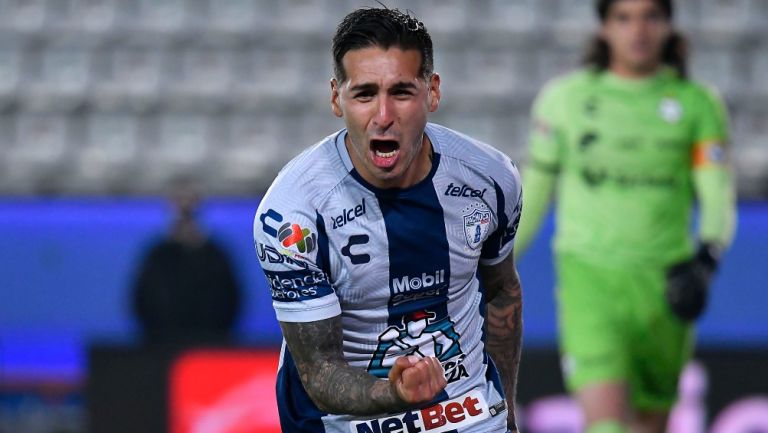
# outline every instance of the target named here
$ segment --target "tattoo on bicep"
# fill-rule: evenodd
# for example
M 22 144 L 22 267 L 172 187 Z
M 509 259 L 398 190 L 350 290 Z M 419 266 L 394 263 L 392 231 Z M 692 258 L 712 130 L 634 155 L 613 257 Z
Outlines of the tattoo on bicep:
M 497 337 L 488 340 L 489 348 L 495 345 L 500 346 L 495 350 L 503 350 L 505 355 L 515 354 L 519 352 L 518 343 L 522 334 L 522 293 L 520 280 L 514 265 L 512 254 L 498 265 L 481 268 L 481 277 L 488 293 L 487 310 L 487 331 L 490 337 Z M 513 344 L 509 344 L 511 338 Z
M 513 275 L 509 275 L 499 278 L 500 282 L 495 291 L 494 297 L 488 302 L 487 309 L 488 332 L 493 335 L 504 336 L 516 336 L 522 332 L 522 292 L 520 282 L 516 272 L 512 270 Z
M 480 267 L 480 274 L 484 286 L 486 290 L 486 302 L 492 302 L 496 296 L 505 292 L 511 297 L 506 300 L 516 302 L 522 301 L 521 286 L 518 274 L 515 267 L 513 255 L 511 252 L 508 257 L 498 264 L 493 266 L 484 266 Z

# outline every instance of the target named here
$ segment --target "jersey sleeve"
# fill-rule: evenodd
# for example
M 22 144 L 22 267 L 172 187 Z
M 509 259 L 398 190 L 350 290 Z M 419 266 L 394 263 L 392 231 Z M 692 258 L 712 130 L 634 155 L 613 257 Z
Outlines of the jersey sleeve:
M 732 240 L 736 223 L 735 187 L 728 160 L 728 142 L 729 138 L 726 111 L 719 97 L 713 92 L 704 89 L 694 125 L 694 139 L 692 150 L 693 184 L 699 206 L 699 238 L 703 241 L 715 243 L 726 248 Z
M 536 99 L 533 106 L 531 116 L 531 124 L 529 140 L 529 166 L 533 169 L 553 173 L 558 173 L 560 166 L 560 161 L 563 148 L 562 143 L 563 138 L 558 115 L 561 105 L 560 96 L 562 89 L 554 82 L 545 87 Z
M 325 229 L 315 210 L 301 204 L 296 194 L 281 194 L 275 192 L 264 199 L 257 212 L 254 222 L 254 242 L 260 264 L 268 283 L 277 319 L 284 322 L 306 322 L 330 318 L 341 314 L 339 301 L 329 279 Z
M 488 266 L 497 264 L 502 261 L 512 252 L 522 210 L 522 186 L 518 170 L 511 161 L 507 159 L 504 174 L 498 179 L 494 178 L 494 186 L 497 200 L 495 213 L 497 223 L 495 229 L 486 240 L 481 251 L 480 264 Z
M 515 254 L 519 257 L 527 248 L 538 232 L 541 223 L 549 208 L 560 168 L 563 149 L 563 136 L 558 117 L 558 111 L 562 103 L 561 90 L 555 81 L 545 87 L 537 97 L 532 109 L 530 131 L 528 145 L 529 160 L 524 170 L 526 205 L 526 212 L 522 219 L 516 242 Z
M 700 101 L 697 105 L 697 113 L 694 123 L 692 155 L 693 168 L 704 168 L 710 166 L 724 166 L 727 160 L 726 156 L 728 136 L 728 123 L 726 111 L 724 105 L 716 93 L 708 89 L 702 89 Z

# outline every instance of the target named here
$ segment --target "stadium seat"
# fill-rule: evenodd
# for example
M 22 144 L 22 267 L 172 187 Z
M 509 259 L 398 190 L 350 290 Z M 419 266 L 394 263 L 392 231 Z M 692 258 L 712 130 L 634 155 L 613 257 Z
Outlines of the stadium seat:
M 97 106 L 104 108 L 122 107 L 142 111 L 156 105 L 160 97 L 161 84 L 164 77 L 163 69 L 165 60 L 167 56 L 161 47 L 153 46 L 116 46 L 105 51 L 102 55 L 99 72 L 94 87 L 94 101 Z
M 281 99 L 289 99 L 296 96 L 298 90 L 301 85 L 305 70 L 300 51 L 292 51 L 276 47 L 254 47 L 242 54 L 236 65 L 236 77 L 233 90 L 235 99 L 250 101 L 266 98 Z M 326 79 L 321 79 L 322 83 L 327 83 Z
M 24 105 L 33 110 L 70 110 L 83 103 L 91 83 L 90 77 L 92 61 L 91 50 L 75 41 L 66 41 L 62 43 L 53 43 L 39 51 L 31 53 L 34 61 L 34 66 L 25 82 L 22 90 L 25 94 Z
M 76 5 L 76 14 L 79 19 L 79 30 L 90 35 L 103 38 L 115 35 L 118 31 L 118 25 L 121 14 L 120 4 L 120 0 L 77 0 Z
M 700 22 L 704 31 L 717 32 L 736 32 L 748 28 L 750 19 L 751 7 L 754 0 L 700 0 Z
M 232 51 L 226 46 L 207 46 L 189 45 L 176 50 L 168 58 L 170 65 L 169 76 L 174 78 L 167 81 L 168 104 L 175 109 L 204 109 L 215 110 L 226 104 L 232 82 Z
M 730 97 L 732 92 L 736 90 L 737 83 L 738 78 L 734 75 L 739 72 L 734 67 L 733 53 L 728 50 L 707 47 L 702 49 L 696 50 L 691 57 L 691 73 L 692 77 L 709 85 L 715 86 L 724 97 Z
M 66 179 L 68 186 L 78 193 L 90 194 L 107 192 L 126 192 L 129 179 L 137 170 L 137 156 L 139 151 L 140 133 L 140 122 L 134 115 L 119 112 L 115 113 L 94 112 L 90 114 L 85 121 L 85 139 L 77 153 L 73 175 Z
M 138 0 L 138 12 L 135 18 L 135 31 L 154 33 L 165 35 L 171 34 L 184 30 L 187 18 L 187 8 L 184 0 Z
M 264 23 L 264 13 L 259 13 L 253 0 L 208 0 L 208 19 L 204 25 L 208 31 L 215 33 L 234 34 L 246 34 L 253 31 L 258 26 Z
M 23 54 L 17 46 L 13 43 L 9 44 L 5 40 L 0 47 L 0 107 L 4 107 L 12 103 L 15 99 L 19 84 L 21 80 L 21 76 L 20 72 L 22 56 Z
M 591 33 L 596 21 L 592 2 L 565 0 L 557 0 L 554 15 L 553 29 L 555 38 L 562 44 L 567 44 L 578 48 L 582 46 L 582 41 Z
M 44 29 L 46 14 L 46 0 L 0 0 L 0 29 L 17 33 L 22 36 L 30 36 Z
M 68 152 L 69 140 L 71 129 L 70 123 L 66 116 L 54 113 L 24 113 L 15 117 L 15 139 L 9 142 L 9 147 L 5 156 L 5 168 L 3 172 L 3 182 L 15 185 L 17 192 L 28 193 L 41 189 L 46 190 L 54 189 L 63 169 L 68 163 L 71 156 Z
M 488 8 L 486 12 L 475 16 L 475 26 L 483 29 L 486 25 L 491 29 L 496 31 L 533 32 L 537 31 L 537 12 L 536 7 L 539 2 L 532 0 L 487 0 Z
M 751 88 L 761 96 L 768 99 L 768 44 L 764 44 L 761 48 L 756 50 L 752 53 L 751 64 L 751 71 L 750 75 L 752 82 Z

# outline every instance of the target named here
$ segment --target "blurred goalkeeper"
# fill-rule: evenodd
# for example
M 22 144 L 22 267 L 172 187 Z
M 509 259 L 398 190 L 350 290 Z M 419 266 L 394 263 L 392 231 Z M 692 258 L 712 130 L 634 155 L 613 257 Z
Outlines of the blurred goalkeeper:
M 676 395 L 678 378 L 693 349 L 693 323 L 704 311 L 711 281 L 722 252 L 732 240 L 735 213 L 732 177 L 728 166 L 726 114 L 721 101 L 711 91 L 687 78 L 685 41 L 672 25 L 673 7 L 671 0 L 600 0 L 595 3 L 601 27 L 586 56 L 586 68 L 551 82 L 538 96 L 533 109 L 529 165 L 523 172 L 527 202 L 517 239 L 516 254 L 521 253 L 537 231 L 553 192 L 557 191 L 555 251 L 559 284 L 558 302 L 561 353 L 566 384 L 584 410 L 588 432 L 663 432 Z M 696 239 L 689 236 L 693 203 L 698 202 L 700 219 Z

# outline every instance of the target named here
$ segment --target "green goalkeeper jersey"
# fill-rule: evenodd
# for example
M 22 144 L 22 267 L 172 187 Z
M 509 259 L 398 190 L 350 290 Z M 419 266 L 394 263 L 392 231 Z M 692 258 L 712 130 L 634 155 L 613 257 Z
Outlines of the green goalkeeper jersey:
M 623 79 L 609 72 L 579 71 L 554 81 L 543 90 L 534 105 L 529 164 L 530 169 L 542 173 L 556 173 L 557 207 L 555 249 L 575 253 L 607 264 L 654 263 L 662 265 L 690 255 L 693 247 L 690 232 L 690 226 L 694 196 L 694 174 L 697 169 L 723 169 L 725 161 L 723 144 L 727 141 L 726 115 L 721 102 L 712 92 L 697 83 L 681 79 L 670 69 L 664 69 L 653 77 L 641 80 Z M 526 190 L 526 201 L 538 192 Z

